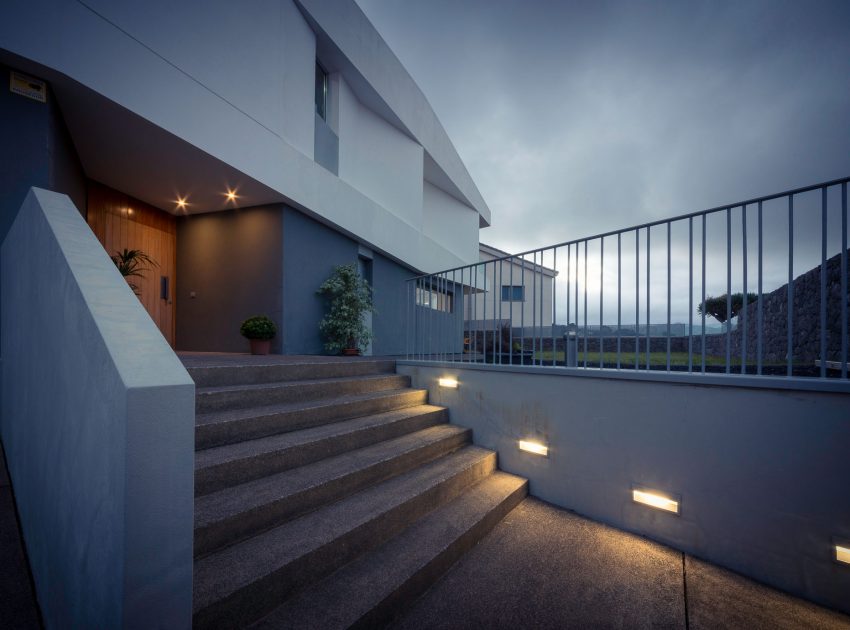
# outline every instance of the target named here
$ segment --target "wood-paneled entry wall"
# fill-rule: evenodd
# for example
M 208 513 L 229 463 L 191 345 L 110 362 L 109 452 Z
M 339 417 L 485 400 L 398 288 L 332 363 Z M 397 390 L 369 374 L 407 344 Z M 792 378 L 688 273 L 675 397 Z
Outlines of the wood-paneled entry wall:
M 174 347 L 175 329 L 175 316 L 174 297 L 176 285 L 176 217 L 96 182 L 90 181 L 88 188 L 87 219 L 89 225 L 110 256 L 126 248 L 141 250 L 160 265 L 144 272 L 144 277 L 131 279 L 138 288 L 140 300 L 169 343 Z M 168 299 L 161 298 L 161 276 L 168 277 Z

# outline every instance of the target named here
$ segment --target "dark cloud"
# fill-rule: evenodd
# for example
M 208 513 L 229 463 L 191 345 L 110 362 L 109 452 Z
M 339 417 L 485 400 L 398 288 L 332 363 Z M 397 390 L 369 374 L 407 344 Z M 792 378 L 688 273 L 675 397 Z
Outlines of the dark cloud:
M 482 232 L 482 240 L 510 250 L 523 249 L 846 175 L 850 168 L 850 39 L 846 35 L 850 3 L 839 2 L 532 2 L 432 0 L 358 0 L 362 7 L 425 92 L 493 211 L 493 226 Z

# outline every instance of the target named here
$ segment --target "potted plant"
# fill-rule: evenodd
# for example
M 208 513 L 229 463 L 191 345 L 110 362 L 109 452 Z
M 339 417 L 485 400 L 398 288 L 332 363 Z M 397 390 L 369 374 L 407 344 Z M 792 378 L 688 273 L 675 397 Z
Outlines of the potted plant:
M 336 266 L 332 274 L 319 288 L 317 292 L 325 297 L 329 304 L 328 311 L 319 324 L 319 328 L 326 341 L 325 346 L 327 351 L 340 353 L 344 355 L 358 355 L 367 346 L 373 337 L 371 332 L 364 322 L 364 314 L 375 311 L 372 304 L 372 290 L 367 281 L 360 276 L 356 264 Z
M 121 274 L 126 280 L 132 291 L 138 296 L 139 294 L 139 287 L 129 279 L 135 277 L 144 278 L 144 272 L 151 267 L 158 267 L 158 263 L 141 250 L 133 249 L 129 250 L 125 248 L 123 251 L 116 251 L 111 259 Z
M 249 317 L 241 325 L 240 330 L 241 334 L 249 340 L 252 355 L 269 355 L 271 340 L 276 334 L 276 326 L 272 320 L 264 315 Z

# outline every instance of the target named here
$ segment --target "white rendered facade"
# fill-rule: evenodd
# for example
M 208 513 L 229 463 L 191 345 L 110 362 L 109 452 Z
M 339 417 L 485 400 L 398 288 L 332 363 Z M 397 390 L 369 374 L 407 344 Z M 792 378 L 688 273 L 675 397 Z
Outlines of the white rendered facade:
M 87 175 L 170 213 L 199 213 L 229 209 L 222 192 L 237 187 L 241 206 L 284 202 L 411 269 L 428 272 L 477 261 L 478 227 L 489 225 L 490 212 L 425 97 L 353 0 L 328 2 L 281 0 L 245 3 L 88 0 L 14 0 L 3 9 L 8 19 L 0 20 L 0 61 L 51 83 Z M 314 83 L 317 60 L 328 73 L 327 124 L 338 139 L 338 175 L 314 161 L 316 117 Z M 175 198 L 185 198 L 186 208 L 176 208 Z

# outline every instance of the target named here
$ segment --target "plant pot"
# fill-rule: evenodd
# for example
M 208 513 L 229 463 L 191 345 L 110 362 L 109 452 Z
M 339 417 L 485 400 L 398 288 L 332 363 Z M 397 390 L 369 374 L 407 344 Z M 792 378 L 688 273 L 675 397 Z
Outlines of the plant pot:
M 357 348 L 346 348 L 342 350 L 342 355 L 345 356 L 359 356 L 361 351 Z
M 267 339 L 249 339 L 250 347 L 252 355 L 268 355 L 270 351 L 271 340 Z

